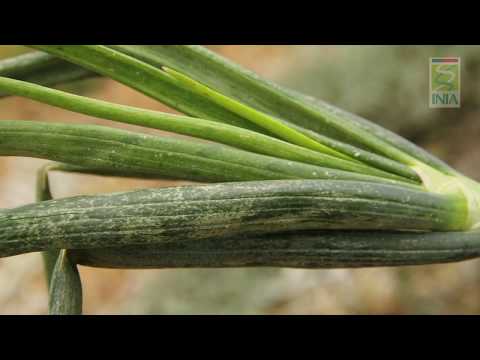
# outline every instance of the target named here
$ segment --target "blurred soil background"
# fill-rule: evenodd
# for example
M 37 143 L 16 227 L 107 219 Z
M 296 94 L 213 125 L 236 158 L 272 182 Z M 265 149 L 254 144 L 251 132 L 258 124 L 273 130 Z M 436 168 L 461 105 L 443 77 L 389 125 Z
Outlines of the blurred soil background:
M 131 271 L 81 268 L 84 291 L 84 309 L 86 314 L 453 314 L 480 314 L 480 259 L 454 264 L 397 268 L 317 270 L 267 269 L 191 270 L 165 270 Z M 239 46 L 211 46 L 211 48 L 268 78 L 356 113 L 398 132 L 419 144 L 469 176 L 480 181 L 480 47 L 465 46 Z M 0 260 L 0 314 L 46 314 L 47 299 L 40 254 L 30 254 Z M 460 56 L 462 60 L 462 107 L 458 109 L 428 109 L 429 58 L 436 56 Z M 9 208 L 34 202 L 35 171 L 45 161 L 27 158 L 2 157 L 0 161 L 0 208 Z M 112 192 L 141 188 L 186 184 L 181 182 L 123 179 L 54 173 L 50 176 L 55 197 Z M 126 125 L 121 125 L 57 109 L 27 100 L 13 97 L 0 100 L 0 119 L 100 124 L 150 133 L 157 132 Z M 111 80 L 97 79 L 80 82 L 63 87 L 69 91 L 124 104 L 165 111 L 171 111 L 155 101 Z M 0 59 L 26 51 L 23 47 L 0 46 Z

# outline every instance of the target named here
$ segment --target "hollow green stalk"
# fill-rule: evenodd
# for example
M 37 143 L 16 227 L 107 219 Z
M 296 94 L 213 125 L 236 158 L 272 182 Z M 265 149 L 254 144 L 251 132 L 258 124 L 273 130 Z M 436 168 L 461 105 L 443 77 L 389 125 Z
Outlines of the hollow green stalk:
M 204 182 L 224 182 L 257 180 L 310 179 L 351 180 L 401 185 L 409 188 L 422 189 L 420 186 L 383 178 L 321 167 L 253 153 L 214 143 L 206 143 L 193 140 L 147 135 L 95 125 L 81 125 L 1 120 L 0 125 L 0 156 L 24 156 L 41 158 L 68 164 L 92 171 L 106 174 L 135 177 L 145 177 L 179 179 Z
M 51 164 L 46 164 L 40 168 L 37 172 L 36 195 L 36 199 L 37 203 L 44 201 L 53 200 L 52 196 L 48 176 L 48 172 L 55 166 Z M 43 251 L 42 254 L 45 271 L 47 287 L 49 290 L 51 281 L 52 274 L 59 255 L 59 250 L 53 249 L 54 250 Z
M 75 263 L 71 262 L 67 250 L 50 249 L 42 252 L 48 291 L 49 295 L 49 313 L 53 315 L 77 315 L 82 313 L 82 289 L 80 277 Z M 37 190 L 36 195 L 37 203 L 40 202 L 52 200 L 52 196 L 48 176 L 49 171 L 63 168 L 60 164 L 49 163 L 41 167 L 37 173 Z
M 256 181 L 143 190 L 133 192 L 59 199 L 2 211 L 0 215 L 0 256 L 10 256 L 28 252 L 52 249 L 87 249 L 124 246 L 147 245 L 208 239 L 280 233 L 287 231 L 322 230 L 347 230 L 452 231 L 467 230 L 465 203 L 449 196 L 433 194 L 397 186 L 353 181 L 301 180 L 282 181 Z

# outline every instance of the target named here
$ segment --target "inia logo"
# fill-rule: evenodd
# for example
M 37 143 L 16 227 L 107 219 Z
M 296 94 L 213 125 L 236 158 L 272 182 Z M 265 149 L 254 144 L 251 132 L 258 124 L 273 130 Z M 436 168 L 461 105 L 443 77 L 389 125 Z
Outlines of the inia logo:
M 456 57 L 451 57 L 447 58 L 430 58 L 430 99 L 429 103 L 431 108 L 460 108 L 460 58 Z

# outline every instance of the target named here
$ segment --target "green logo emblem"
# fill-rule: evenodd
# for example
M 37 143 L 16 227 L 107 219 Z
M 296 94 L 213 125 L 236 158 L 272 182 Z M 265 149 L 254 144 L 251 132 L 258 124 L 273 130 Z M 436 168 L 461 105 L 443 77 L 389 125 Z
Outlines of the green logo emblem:
M 461 78 L 460 73 L 460 58 L 430 58 L 430 108 L 460 108 L 460 82 Z

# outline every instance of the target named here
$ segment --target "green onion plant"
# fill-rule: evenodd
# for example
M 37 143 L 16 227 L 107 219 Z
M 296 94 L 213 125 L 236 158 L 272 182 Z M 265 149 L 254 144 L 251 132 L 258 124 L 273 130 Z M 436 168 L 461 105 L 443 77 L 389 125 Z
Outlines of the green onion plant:
M 52 314 L 81 314 L 82 290 L 77 265 L 116 268 L 258 267 L 263 266 L 317 268 L 417 265 L 465 260 L 480 256 L 480 185 L 407 140 L 365 119 L 266 80 L 201 46 L 171 45 L 144 46 L 64 45 L 33 45 L 34 52 L 0 61 L 0 97 L 20 96 L 69 111 L 189 136 L 185 138 L 143 134 L 101 126 L 0 119 L 0 156 L 24 156 L 52 160 L 39 170 L 37 180 L 37 202 L 26 206 L 0 210 L 0 257 L 43 251 Z M 196 185 L 52 200 L 48 177 L 51 171 L 78 172 L 108 176 L 190 180 Z M 182 113 L 178 115 L 106 102 L 54 89 L 58 85 L 92 77 L 107 77 L 134 89 Z

